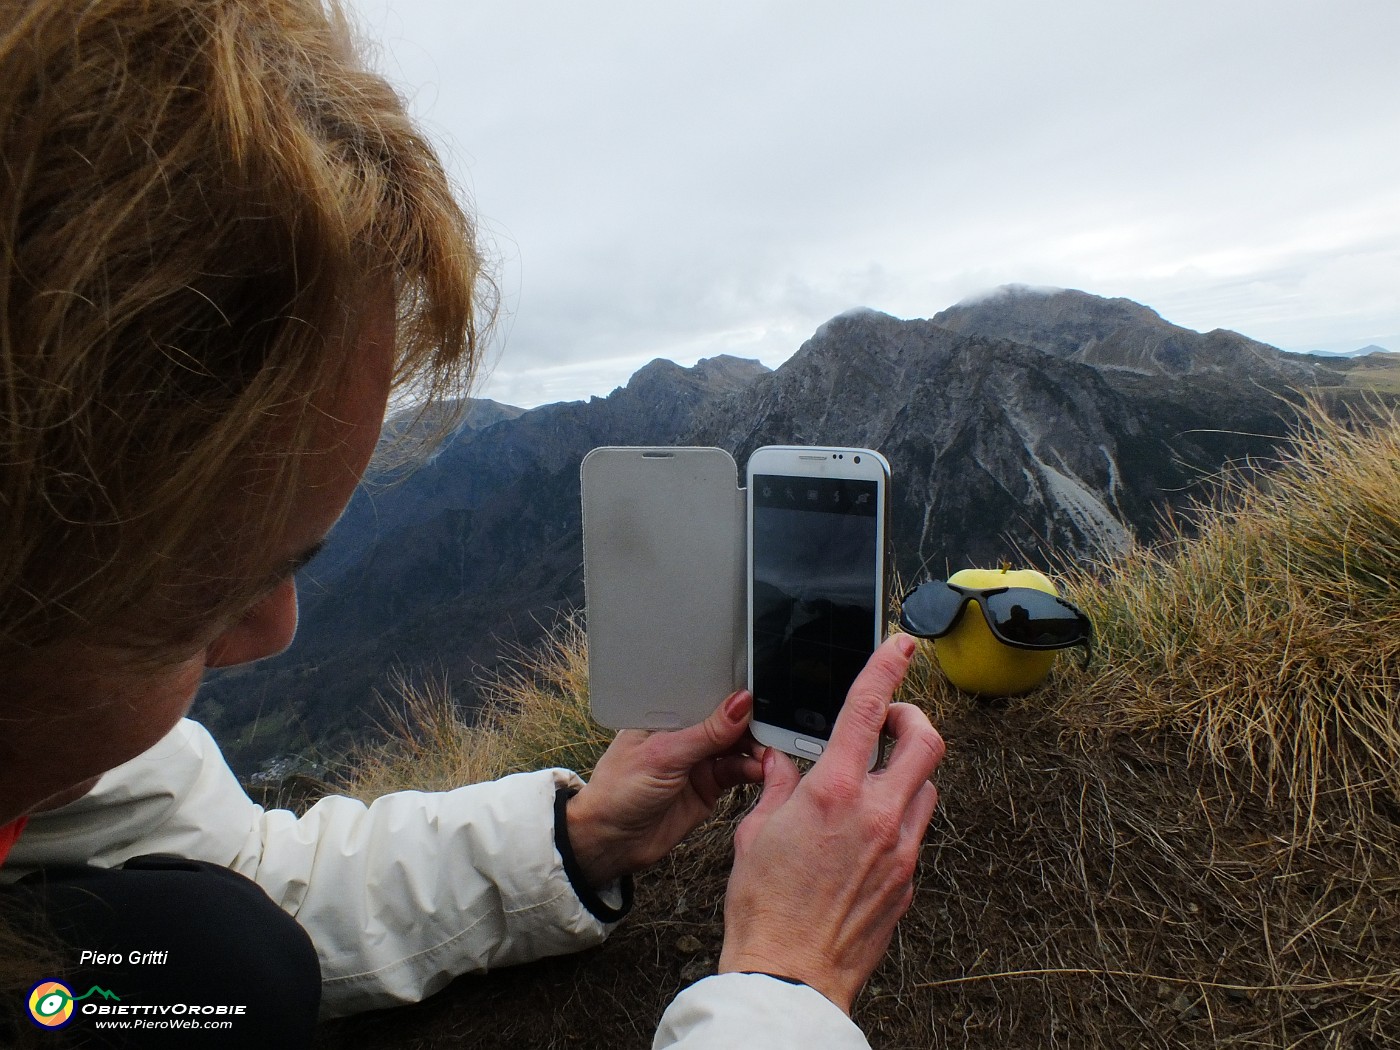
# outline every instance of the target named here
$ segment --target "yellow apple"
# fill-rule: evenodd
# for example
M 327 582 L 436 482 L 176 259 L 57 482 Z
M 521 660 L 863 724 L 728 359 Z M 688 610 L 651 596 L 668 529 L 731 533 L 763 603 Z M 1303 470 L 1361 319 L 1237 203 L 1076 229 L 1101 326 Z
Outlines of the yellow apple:
M 1056 651 L 1032 651 L 1007 646 L 996 639 L 987 624 L 979 603 L 973 598 L 952 632 L 933 641 L 938 662 L 951 683 L 963 691 L 980 696 L 1013 696 L 1032 690 L 1045 679 L 1053 663 Z M 1036 569 L 963 569 L 949 578 L 948 583 L 975 589 L 990 589 L 1000 587 L 1023 587 L 1057 595 L 1057 588 L 1049 578 Z

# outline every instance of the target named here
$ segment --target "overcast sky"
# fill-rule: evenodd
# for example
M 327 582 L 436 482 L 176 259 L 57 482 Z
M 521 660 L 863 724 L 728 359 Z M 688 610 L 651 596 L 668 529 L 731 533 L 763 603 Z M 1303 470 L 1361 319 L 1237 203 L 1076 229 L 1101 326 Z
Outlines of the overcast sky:
M 1400 10 L 1397 0 L 641 0 L 351 0 L 388 76 L 407 94 L 483 227 L 504 294 L 494 370 L 478 392 L 520 406 L 606 394 L 655 356 L 684 363 L 726 352 L 779 365 L 827 318 L 858 305 L 923 318 L 977 292 L 1011 281 L 1134 298 L 1190 329 L 1229 328 L 1288 349 L 1400 348 Z

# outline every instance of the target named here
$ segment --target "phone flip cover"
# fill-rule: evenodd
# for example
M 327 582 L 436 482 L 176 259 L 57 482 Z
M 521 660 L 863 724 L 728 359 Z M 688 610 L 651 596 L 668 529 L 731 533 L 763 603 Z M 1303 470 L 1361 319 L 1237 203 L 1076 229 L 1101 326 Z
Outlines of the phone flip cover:
M 676 729 L 703 721 L 728 694 L 741 687 L 746 679 L 745 491 L 738 487 L 736 462 L 723 449 L 686 447 L 663 448 L 603 447 L 588 453 L 581 468 L 586 628 L 589 651 L 589 696 L 594 719 L 608 728 Z

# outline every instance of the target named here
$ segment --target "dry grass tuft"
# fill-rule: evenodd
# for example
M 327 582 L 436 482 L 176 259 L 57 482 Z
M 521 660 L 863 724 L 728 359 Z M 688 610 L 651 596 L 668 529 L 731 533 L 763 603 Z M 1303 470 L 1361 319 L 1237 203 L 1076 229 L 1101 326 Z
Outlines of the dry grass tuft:
M 1087 735 L 1166 731 L 1190 741 L 1191 753 L 1246 774 L 1250 788 L 1297 805 L 1302 829 L 1324 799 L 1356 812 L 1400 806 L 1400 722 L 1395 711 L 1400 682 L 1400 418 L 1386 409 L 1372 425 L 1346 426 L 1312 409 L 1277 468 L 1253 482 L 1242 471 L 1225 477 L 1216 504 L 1198 510 L 1199 532 L 1192 540 L 1181 534 L 1157 549 L 1140 548 L 1095 572 L 1073 572 L 1066 586 L 1092 615 L 1100 633 L 1099 658 L 1086 675 L 1068 675 L 1042 700 L 1067 727 Z
M 548 643 L 536 652 L 523 652 L 481 690 L 485 702 L 474 720 L 465 719 L 444 687 L 433 684 L 418 688 L 401 679 L 397 704 L 384 702 L 385 720 L 381 740 L 352 756 L 342 788 L 347 793 L 366 800 L 400 789 L 447 790 L 459 785 L 494 779 L 515 772 L 560 765 L 588 776 L 610 741 L 612 733 L 592 720 L 589 712 L 586 637 L 579 618 L 567 618 L 557 625 Z
M 914 904 L 856 1010 L 875 1047 L 1215 1047 L 1357 1050 L 1400 1048 L 1400 424 L 1392 412 L 1372 426 L 1344 426 L 1314 411 L 1299 430 L 1294 448 L 1264 479 L 1232 474 L 1214 504 L 1196 509 L 1197 533 L 1092 569 L 1066 572 L 1066 589 L 1093 616 L 1101 638 L 1088 671 L 1063 658 L 1047 686 L 1020 700 L 975 703 L 949 687 L 923 646 L 903 692 L 931 712 L 950 744 L 939 778 L 943 801 L 927 841 Z M 744 794 L 639 883 L 637 911 L 599 951 L 460 982 L 423 1006 L 326 1028 L 323 1046 L 369 1048 L 646 1046 L 660 1011 L 681 986 L 713 970 L 722 935 L 721 910 L 733 826 L 750 799 Z M 460 726 L 443 698 L 421 703 L 356 777 L 365 794 L 400 786 L 440 786 L 554 762 L 590 768 L 606 738 L 587 718 L 586 659 L 578 623 L 567 623 L 553 644 L 504 681 L 476 729 Z

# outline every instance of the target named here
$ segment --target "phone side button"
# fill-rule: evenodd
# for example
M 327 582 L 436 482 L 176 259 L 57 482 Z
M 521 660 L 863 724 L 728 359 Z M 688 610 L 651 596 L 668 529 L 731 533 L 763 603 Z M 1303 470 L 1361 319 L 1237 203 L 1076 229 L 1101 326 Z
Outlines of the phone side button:
M 793 741 L 795 750 L 804 754 L 816 757 L 820 756 L 823 752 L 825 748 L 824 744 L 819 742 L 802 738 L 797 738 Z

